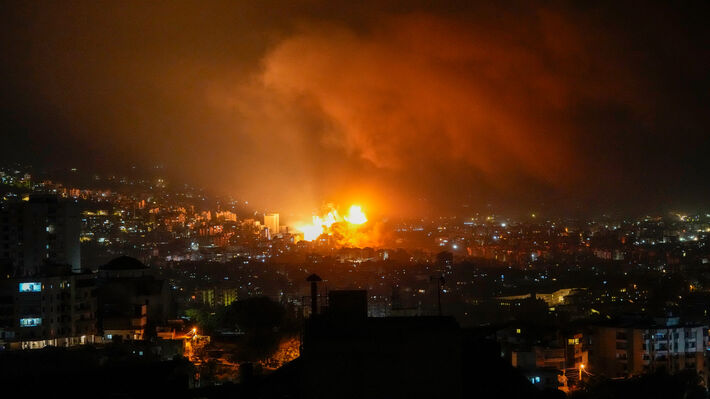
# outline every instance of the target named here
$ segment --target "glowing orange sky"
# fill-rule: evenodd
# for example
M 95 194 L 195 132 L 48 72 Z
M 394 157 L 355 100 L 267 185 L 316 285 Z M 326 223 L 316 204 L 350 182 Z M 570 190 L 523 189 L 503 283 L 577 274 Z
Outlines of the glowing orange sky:
M 376 214 L 413 216 L 425 212 L 548 208 L 570 210 L 613 207 L 639 208 L 629 199 L 642 197 L 648 206 L 705 203 L 710 196 L 710 172 L 701 149 L 707 147 L 708 50 L 702 10 L 646 5 L 641 13 L 636 5 L 509 2 L 506 7 L 470 2 L 379 2 L 371 4 L 347 2 L 289 2 L 266 0 L 258 2 L 152 2 L 7 4 L 3 10 L 2 117 L 5 139 L 0 155 L 92 170 L 132 165 L 168 164 L 174 181 L 187 181 L 246 199 L 260 209 L 307 216 L 329 201 L 341 206 L 360 202 Z
M 587 45 L 575 27 L 550 14 L 541 14 L 539 25 L 531 27 L 539 38 L 535 46 L 523 46 L 518 35 L 526 32 L 512 32 L 490 25 L 468 26 L 454 19 L 421 14 L 409 14 L 383 20 L 366 34 L 328 24 L 307 26 L 276 44 L 262 59 L 263 70 L 248 90 L 223 91 L 216 101 L 223 101 L 256 116 L 253 127 L 256 134 L 264 134 L 264 120 L 273 122 L 274 130 L 267 132 L 286 141 L 306 135 L 305 130 L 319 129 L 312 142 L 298 144 L 316 147 L 321 153 L 306 152 L 306 159 L 336 173 L 326 173 L 322 183 L 334 189 L 325 195 L 346 202 L 350 199 L 341 192 L 363 184 L 373 185 L 372 191 L 382 192 L 376 201 L 388 211 L 417 208 L 410 199 L 417 194 L 419 179 L 427 183 L 455 184 L 455 178 L 505 190 L 523 182 L 531 181 L 557 188 L 565 188 L 577 175 L 578 167 L 569 140 L 578 130 L 560 116 L 583 100 L 625 101 L 626 85 L 634 82 L 621 69 L 613 80 L 617 87 L 614 98 L 596 82 L 586 82 L 577 76 L 577 63 L 565 63 L 564 58 L 577 53 L 576 48 Z M 358 169 L 338 171 L 338 164 L 317 162 L 328 153 L 344 154 L 348 166 Z M 301 121 L 304 113 L 318 121 L 315 128 L 312 121 Z M 562 69 L 551 70 L 547 65 L 551 59 Z M 258 93 L 257 101 L 248 94 Z M 582 62 L 593 63 L 587 56 Z

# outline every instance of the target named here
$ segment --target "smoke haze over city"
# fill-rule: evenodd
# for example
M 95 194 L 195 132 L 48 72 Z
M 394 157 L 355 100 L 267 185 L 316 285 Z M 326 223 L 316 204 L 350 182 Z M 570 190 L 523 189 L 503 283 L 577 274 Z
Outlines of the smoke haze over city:
M 306 214 L 326 202 L 359 203 L 377 213 L 405 216 L 470 212 L 488 207 L 511 212 L 538 210 L 571 214 L 611 211 L 642 212 L 649 210 L 693 209 L 708 205 L 710 169 L 706 163 L 710 48 L 703 30 L 708 6 L 689 3 L 686 8 L 667 8 L 660 4 L 599 2 L 577 6 L 554 2 L 537 7 L 513 1 L 495 9 L 463 2 L 386 2 L 375 7 L 335 1 L 326 7 L 310 1 L 295 3 L 282 2 L 74 3 L 2 3 L 1 92 L 3 145 L 0 154 L 6 159 L 32 160 L 36 165 L 110 171 L 137 166 L 165 165 L 174 180 L 193 182 L 217 193 L 240 196 L 261 209 L 276 209 L 285 214 Z
M 325 398 L 578 399 L 619 398 L 708 399 L 710 395 L 710 111 L 710 2 L 518 1 L 128 0 L 0 1 L 0 397 L 21 391 L 25 397 L 119 398 Z

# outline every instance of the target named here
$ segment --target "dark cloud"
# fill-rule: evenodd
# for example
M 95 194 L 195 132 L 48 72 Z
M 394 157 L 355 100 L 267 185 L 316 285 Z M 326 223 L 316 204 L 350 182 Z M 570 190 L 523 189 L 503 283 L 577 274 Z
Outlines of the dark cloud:
M 115 3 L 6 3 L 3 7 L 2 126 L 5 144 L 1 155 L 55 163 L 83 162 L 88 167 L 106 169 L 128 163 L 166 163 L 178 178 L 198 182 L 218 192 L 239 194 L 264 207 L 304 213 L 326 201 L 361 201 L 388 213 L 412 214 L 425 209 L 458 213 L 462 204 L 518 211 L 544 207 L 564 211 L 634 210 L 707 205 L 709 169 L 705 161 L 709 59 L 703 5 L 684 4 L 686 8 L 606 3 L 572 6 L 565 3 L 534 7 L 512 2 L 493 7 L 477 4 L 390 2 L 374 7 L 335 2 Z

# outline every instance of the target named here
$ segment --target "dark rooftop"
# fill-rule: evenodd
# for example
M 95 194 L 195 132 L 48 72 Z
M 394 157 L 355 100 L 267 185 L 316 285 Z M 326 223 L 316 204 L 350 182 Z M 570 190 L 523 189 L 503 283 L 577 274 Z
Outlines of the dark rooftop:
M 148 267 L 138 260 L 132 257 L 126 256 L 121 256 L 110 261 L 106 264 L 100 267 L 100 270 L 135 270 L 148 269 Z

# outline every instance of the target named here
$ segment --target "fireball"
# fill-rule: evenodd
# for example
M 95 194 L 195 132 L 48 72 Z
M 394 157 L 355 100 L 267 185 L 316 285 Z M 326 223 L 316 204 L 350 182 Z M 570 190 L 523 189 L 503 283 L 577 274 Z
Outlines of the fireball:
M 348 216 L 345 216 L 344 219 L 349 223 L 357 225 L 363 224 L 367 222 L 368 220 L 366 216 L 359 205 L 352 205 L 349 210 Z
M 359 225 L 365 224 L 368 220 L 360 205 L 352 205 L 349 209 L 348 214 L 342 217 L 336 209 L 332 209 L 323 216 L 313 216 L 311 224 L 305 224 L 297 225 L 296 229 L 303 233 L 305 241 L 314 241 L 323 234 L 333 235 L 336 230 L 340 235 L 344 232 L 354 232 Z
M 318 238 L 322 233 L 323 235 L 324 230 L 323 226 L 316 222 L 316 216 L 314 216 L 314 220 L 313 224 L 297 226 L 296 228 L 304 234 L 304 241 L 312 241 Z

